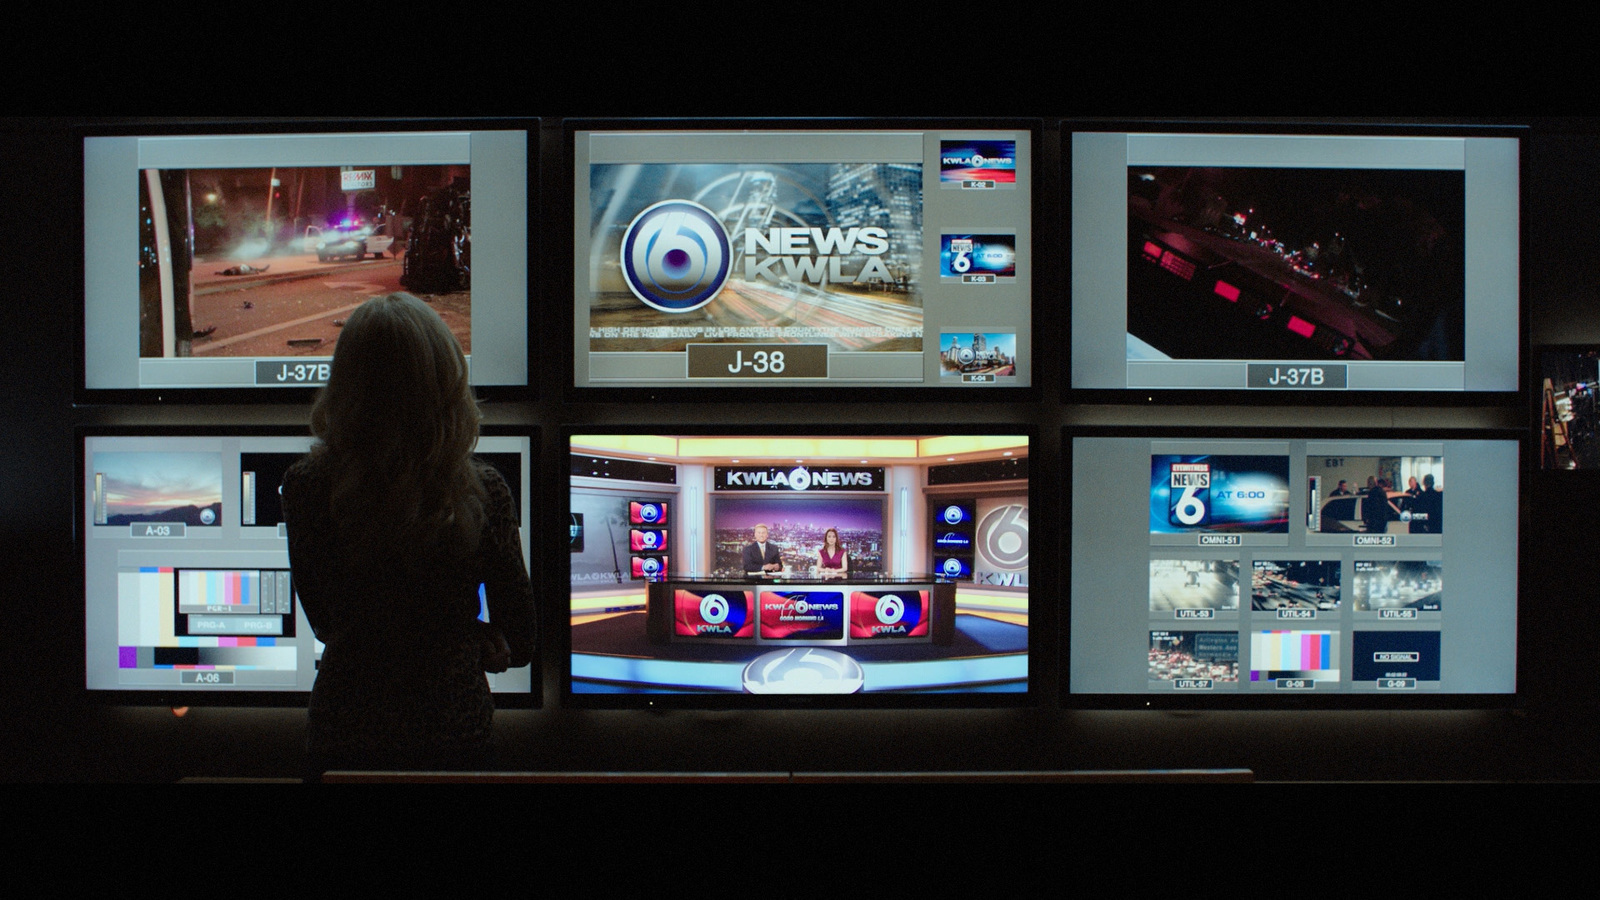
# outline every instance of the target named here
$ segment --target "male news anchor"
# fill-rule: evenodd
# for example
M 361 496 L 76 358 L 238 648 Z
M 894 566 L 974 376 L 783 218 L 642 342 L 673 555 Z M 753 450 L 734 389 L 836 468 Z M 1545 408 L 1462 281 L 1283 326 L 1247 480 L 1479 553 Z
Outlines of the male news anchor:
M 757 524 L 753 530 L 754 541 L 743 548 L 743 567 L 745 572 L 761 572 L 778 571 L 782 569 L 781 557 L 777 547 L 769 541 L 769 530 L 766 524 Z

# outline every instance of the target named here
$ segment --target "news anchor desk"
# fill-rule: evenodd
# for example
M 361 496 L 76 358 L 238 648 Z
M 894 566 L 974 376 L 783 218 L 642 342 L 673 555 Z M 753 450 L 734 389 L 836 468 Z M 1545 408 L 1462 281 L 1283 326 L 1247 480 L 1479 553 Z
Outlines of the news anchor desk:
M 734 571 L 699 575 L 675 575 L 648 583 L 646 633 L 650 643 L 731 643 L 785 646 L 841 646 L 890 643 L 952 644 L 955 636 L 956 583 L 931 574 L 895 576 L 853 573 L 831 577 L 805 573 L 755 574 Z

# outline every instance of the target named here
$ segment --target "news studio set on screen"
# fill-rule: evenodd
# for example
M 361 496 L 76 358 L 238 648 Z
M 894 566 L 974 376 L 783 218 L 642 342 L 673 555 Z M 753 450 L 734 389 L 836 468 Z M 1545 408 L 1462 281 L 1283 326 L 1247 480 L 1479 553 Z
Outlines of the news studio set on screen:
M 1506 702 L 1516 691 L 1520 434 L 1501 431 L 1371 432 L 1243 429 L 1221 434 L 1200 429 L 1078 428 L 1067 431 L 1071 492 L 1071 612 L 1068 703 L 1085 705 L 1278 706 L 1317 704 L 1355 706 Z
M 84 570 L 85 684 L 92 695 L 114 702 L 303 704 L 314 682 L 322 649 L 303 613 L 289 561 L 287 534 L 279 490 L 286 471 L 310 449 L 313 439 L 302 429 L 277 426 L 88 428 L 79 433 L 79 532 Z M 525 565 L 532 565 L 530 493 L 535 435 L 528 429 L 485 425 L 475 453 L 507 479 L 518 517 Z M 498 706 L 526 706 L 535 702 L 533 668 L 527 666 L 486 675 Z M 480 585 L 480 618 L 489 622 L 488 599 Z
M 538 155 L 536 122 L 374 123 L 198 131 L 175 127 L 85 133 L 82 138 L 84 215 L 83 318 L 80 396 L 92 401 L 302 401 L 328 378 L 332 354 L 346 317 L 368 297 L 404 290 L 421 298 L 440 314 L 468 356 L 471 382 L 482 391 L 505 397 L 527 395 L 530 228 L 530 164 Z
M 574 384 L 578 389 L 763 387 L 790 392 L 839 387 L 978 390 L 1030 387 L 1034 382 L 1031 354 L 1034 124 L 1025 122 L 927 128 L 813 124 L 740 130 L 707 122 L 643 127 L 639 122 L 575 122 L 568 125 L 574 184 Z
M 1340 132 L 1094 130 L 1063 135 L 1070 195 L 1072 322 L 1071 386 L 1088 399 L 1113 399 L 1124 391 L 1181 393 L 1230 401 L 1297 402 L 1312 394 L 1385 394 L 1385 402 L 1463 402 L 1467 398 L 1513 398 L 1518 389 L 1520 333 L 1521 148 L 1518 137 L 1501 128 L 1424 134 L 1371 129 Z
M 570 664 L 567 694 L 579 705 L 763 705 L 803 698 L 808 705 L 1012 705 L 1026 700 L 1030 689 L 1029 438 L 1026 434 L 854 434 L 838 431 L 770 434 L 659 431 L 570 435 Z

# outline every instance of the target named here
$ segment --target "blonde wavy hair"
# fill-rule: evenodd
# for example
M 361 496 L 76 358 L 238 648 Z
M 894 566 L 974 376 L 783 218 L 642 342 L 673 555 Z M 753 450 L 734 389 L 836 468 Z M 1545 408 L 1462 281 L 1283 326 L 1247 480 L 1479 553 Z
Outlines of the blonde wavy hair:
M 333 479 L 331 510 L 352 550 L 369 558 L 434 557 L 437 550 L 456 557 L 476 549 L 484 520 L 485 491 L 471 459 L 479 436 L 480 413 L 469 383 L 466 361 L 457 341 L 436 312 L 411 294 L 397 292 L 365 302 L 348 317 L 337 344 L 329 380 L 311 408 L 312 453 L 328 466 Z

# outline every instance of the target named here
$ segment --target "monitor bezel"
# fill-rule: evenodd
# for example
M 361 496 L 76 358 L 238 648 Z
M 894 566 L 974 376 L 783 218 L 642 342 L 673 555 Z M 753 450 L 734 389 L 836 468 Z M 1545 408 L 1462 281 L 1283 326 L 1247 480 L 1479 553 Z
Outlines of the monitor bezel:
M 552 529 L 549 552 L 569 562 L 550 565 L 546 596 L 560 599 L 561 610 L 552 613 L 551 652 L 560 653 L 560 703 L 576 708 L 617 709 L 787 710 L 798 709 L 971 709 L 1038 707 L 1049 679 L 1040 657 L 1052 647 L 1056 613 L 1048 597 L 1034 601 L 1035 566 L 1043 574 L 1038 583 L 1056 584 L 1055 563 L 1046 552 L 1037 563 L 1029 557 L 1028 689 L 1012 693 L 974 691 L 965 693 L 909 692 L 841 695 L 669 693 L 577 693 L 572 690 L 572 659 L 570 613 L 570 557 L 565 529 Z M 574 434 L 659 434 L 689 436 L 798 435 L 824 437 L 922 436 L 979 434 L 1025 435 L 1029 442 L 1029 460 L 1041 451 L 1038 428 L 1032 425 L 994 423 L 980 426 L 915 423 L 902 426 L 747 424 L 718 427 L 682 424 L 641 425 L 630 423 L 563 426 L 560 437 L 562 505 L 557 523 L 566 523 L 571 512 L 571 480 L 569 473 Z M 1030 523 L 1038 503 L 1051 506 L 1041 512 L 1054 522 L 1057 491 L 1045 481 L 1053 476 L 1049 466 L 1030 463 L 1028 485 Z
M 73 532 L 74 542 L 74 595 L 82 613 L 76 617 L 75 650 L 81 663 L 76 667 L 79 691 L 92 703 L 107 706 L 148 707 L 303 707 L 310 701 L 311 691 L 287 690 L 232 689 L 225 691 L 124 690 L 88 687 L 87 642 L 88 615 L 86 498 L 83 491 L 87 463 L 86 438 L 99 437 L 312 437 L 307 425 L 227 424 L 190 425 L 79 425 L 74 430 L 75 471 Z M 541 489 L 541 435 L 537 425 L 482 425 L 479 432 L 484 436 L 528 438 L 530 471 L 525 489 L 529 498 L 530 544 L 530 584 L 538 587 L 542 567 L 538 536 L 539 519 L 533 508 Z M 545 640 L 540 641 L 530 666 L 530 684 L 527 692 L 504 692 L 491 694 L 497 709 L 535 709 L 543 706 Z M 304 624 L 304 613 L 297 609 L 296 614 Z M 312 636 L 307 623 L 307 637 Z
M 304 404 L 311 401 L 319 386 L 300 387 L 96 388 L 87 387 L 87 304 L 85 266 L 85 139 L 101 137 L 163 137 L 167 136 L 374 133 L 414 131 L 523 131 L 527 134 L 526 185 L 526 220 L 527 248 L 525 259 L 527 294 L 524 301 L 532 312 L 539 288 L 540 230 L 540 119 L 527 117 L 483 118 L 431 118 L 341 119 L 324 117 L 232 118 L 151 117 L 81 120 L 70 126 L 75 215 L 70 224 L 72 289 L 78 306 L 74 321 L 74 405 Z M 533 331 L 531 318 L 525 339 L 526 375 L 522 384 L 474 385 L 475 395 L 482 401 L 534 401 L 539 394 L 533 375 Z
M 1072 573 L 1073 518 L 1070 495 L 1062 500 L 1061 556 L 1064 561 L 1063 581 L 1065 598 L 1061 622 L 1059 689 L 1062 708 L 1090 710 L 1160 709 L 1165 710 L 1390 710 L 1519 708 L 1524 703 L 1527 678 L 1521 653 L 1524 618 L 1520 600 L 1531 584 L 1525 545 L 1528 533 L 1528 472 L 1523 462 L 1527 449 L 1527 434 L 1519 428 L 1408 428 L 1402 429 L 1327 427 L 1304 428 L 1090 425 L 1064 426 L 1061 452 L 1064 487 L 1073 480 L 1074 438 L 1131 438 L 1153 440 L 1236 440 L 1489 441 L 1514 443 L 1518 453 L 1516 529 L 1517 590 L 1514 677 L 1516 690 L 1506 693 L 1467 693 L 1393 694 L 1336 692 L 1286 695 L 1243 690 L 1225 693 L 1144 692 L 1140 693 L 1073 693 L 1071 682 L 1073 616 Z
M 563 140 L 561 195 L 553 198 L 563 211 L 564 233 L 549 240 L 550 250 L 561 250 L 563 261 L 574 258 L 576 233 L 576 137 L 579 132 L 700 131 L 1028 131 L 1032 156 L 1030 204 L 1030 227 L 1033 238 L 1032 280 L 1029 313 L 1033 340 L 1029 351 L 1032 371 L 1029 385 L 970 388 L 930 386 L 907 387 L 890 384 L 823 384 L 815 387 L 742 385 L 584 386 L 576 385 L 576 278 L 570 267 L 558 266 L 560 284 L 550 281 L 552 304 L 561 310 L 565 341 L 559 357 L 568 402 L 769 402 L 780 397 L 785 402 L 835 402 L 840 391 L 869 391 L 881 399 L 897 402 L 1029 402 L 1039 400 L 1043 376 L 1037 357 L 1041 331 L 1041 288 L 1053 278 L 1053 272 L 1042 277 L 1040 260 L 1049 258 L 1037 249 L 1053 237 L 1043 231 L 1055 218 L 1044 209 L 1050 193 L 1040 176 L 1052 177 L 1054 168 L 1041 154 L 1046 129 L 1043 118 L 861 118 L 568 118 L 562 120 Z
M 1292 136 L 1334 136 L 1492 138 L 1510 138 L 1518 141 L 1518 296 L 1517 387 L 1502 391 L 1438 391 L 1407 389 L 1387 391 L 1345 390 L 1264 390 L 1208 388 L 1100 388 L 1074 387 L 1072 375 L 1073 344 L 1070 311 L 1064 330 L 1061 388 L 1063 402 L 1087 404 L 1119 404 L 1149 407 L 1162 405 L 1323 406 L 1331 405 L 1360 407 L 1387 406 L 1410 407 L 1522 406 L 1528 390 L 1524 364 L 1529 346 L 1528 204 L 1530 172 L 1529 125 L 1506 121 L 1365 119 L 1195 118 L 1121 119 L 1066 118 L 1059 121 L 1061 205 L 1062 290 L 1071 297 L 1073 189 L 1072 179 L 1073 137 L 1076 133 L 1258 134 Z

